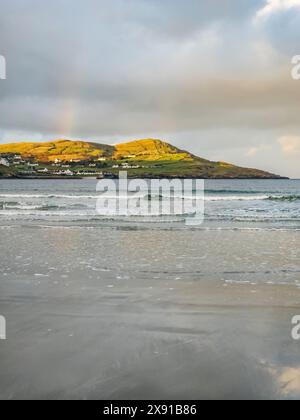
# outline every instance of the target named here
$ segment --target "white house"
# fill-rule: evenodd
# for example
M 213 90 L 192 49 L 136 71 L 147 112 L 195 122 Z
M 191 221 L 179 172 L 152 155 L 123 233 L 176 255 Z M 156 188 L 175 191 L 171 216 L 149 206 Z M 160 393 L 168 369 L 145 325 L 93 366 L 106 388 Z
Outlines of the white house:
M 62 171 L 63 174 L 68 176 L 72 176 L 75 174 L 70 170 L 69 169 L 65 171 Z
M 4 158 L 0 158 L 0 165 L 3 165 L 9 167 L 10 165 L 8 161 L 6 161 L 8 160 Z
M 137 165 L 130 165 L 127 163 L 122 163 L 122 169 L 137 169 L 141 167 Z

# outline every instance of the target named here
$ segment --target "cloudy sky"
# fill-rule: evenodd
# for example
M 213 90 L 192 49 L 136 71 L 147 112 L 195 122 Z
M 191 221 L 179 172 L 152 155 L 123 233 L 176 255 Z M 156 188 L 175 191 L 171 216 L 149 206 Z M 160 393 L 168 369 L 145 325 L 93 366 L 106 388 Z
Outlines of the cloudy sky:
M 43 140 L 58 138 L 85 139 L 107 143 L 147 137 L 161 138 L 204 157 L 268 170 L 283 175 L 300 178 L 300 81 L 291 79 L 292 57 L 300 54 L 300 0 L 54 0 L 47 2 L 36 0 L 0 0 L 0 54 L 5 56 L 7 65 L 7 80 L 0 80 L 0 142 Z

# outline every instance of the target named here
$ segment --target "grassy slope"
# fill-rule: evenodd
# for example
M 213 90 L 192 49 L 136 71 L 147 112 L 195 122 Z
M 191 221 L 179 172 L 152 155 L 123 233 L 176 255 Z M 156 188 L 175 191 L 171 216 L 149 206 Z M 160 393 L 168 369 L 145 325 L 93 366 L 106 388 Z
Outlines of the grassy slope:
M 242 168 L 222 162 L 212 162 L 195 156 L 185 151 L 180 150 L 173 146 L 159 140 L 149 139 L 145 139 L 111 146 L 79 141 L 59 140 L 47 143 L 19 143 L 4 145 L 0 145 L 0 153 L 13 153 L 20 154 L 25 158 L 32 158 L 40 162 L 53 162 L 56 158 L 63 161 L 78 160 L 76 159 L 84 160 L 105 157 L 109 160 L 116 161 L 126 161 L 132 164 L 137 164 L 141 166 L 147 166 L 147 168 L 142 168 L 129 170 L 129 176 L 181 177 L 226 178 L 274 178 L 275 176 L 266 172 L 254 169 Z
M 14 169 L 13 169 L 9 167 L 3 166 L 5 165 L 0 165 L 0 177 L 10 177 L 15 176 L 15 172 Z
M 159 140 L 147 139 L 139 140 L 127 143 L 119 144 L 115 146 L 116 150 L 114 154 L 114 159 L 121 159 L 125 157 L 134 156 L 128 160 L 153 161 L 159 160 L 162 161 L 192 161 L 194 157 L 189 153 L 185 151 L 182 151 L 171 145 L 163 142 Z
M 52 162 L 56 159 L 60 159 L 64 161 L 77 160 L 75 159 L 86 160 L 110 155 L 114 150 L 114 148 L 110 146 L 78 141 L 58 140 L 53 142 L 43 143 L 17 143 L 4 145 L 0 145 L 0 153 L 13 153 L 20 154 L 25 158 L 33 158 L 38 161 L 43 162 Z

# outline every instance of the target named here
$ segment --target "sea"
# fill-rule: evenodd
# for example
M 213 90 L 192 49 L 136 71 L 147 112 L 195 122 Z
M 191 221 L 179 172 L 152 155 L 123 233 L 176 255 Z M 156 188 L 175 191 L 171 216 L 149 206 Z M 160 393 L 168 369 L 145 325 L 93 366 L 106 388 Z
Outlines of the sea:
M 56 224 L 61 226 L 65 224 L 77 226 L 86 225 L 97 227 L 109 224 L 113 226 L 125 225 L 132 226 L 145 224 L 152 228 L 158 227 L 163 229 L 165 224 L 172 225 L 168 227 L 180 228 L 187 215 L 174 213 L 141 217 L 127 216 L 122 218 L 119 214 L 101 215 L 97 210 L 97 200 L 100 195 L 96 190 L 98 182 L 94 179 L 88 179 L 78 180 L 71 179 L 67 180 L 0 180 L 0 225 L 16 225 L 26 223 L 33 225 Z M 196 199 L 205 201 L 204 222 L 200 228 L 212 227 L 229 229 L 249 227 L 267 229 L 273 228 L 284 229 L 298 229 L 300 225 L 300 180 L 205 180 L 205 194 L 194 192 Z M 169 195 L 162 195 L 158 198 L 164 202 L 170 199 Z M 151 200 L 151 196 L 145 191 L 145 200 Z
M 206 180 L 196 199 L 203 201 L 204 218 L 202 223 L 187 223 L 192 214 L 104 215 L 97 212 L 97 179 L 37 180 L 12 180 L 0 180 L 0 315 L 6 319 L 6 340 L 0 340 L 0 399 L 216 399 L 300 399 L 300 342 L 297 338 L 295 319 L 300 313 L 300 180 Z M 149 202 L 157 199 L 161 204 L 170 199 L 168 195 L 151 196 L 146 190 L 142 199 Z

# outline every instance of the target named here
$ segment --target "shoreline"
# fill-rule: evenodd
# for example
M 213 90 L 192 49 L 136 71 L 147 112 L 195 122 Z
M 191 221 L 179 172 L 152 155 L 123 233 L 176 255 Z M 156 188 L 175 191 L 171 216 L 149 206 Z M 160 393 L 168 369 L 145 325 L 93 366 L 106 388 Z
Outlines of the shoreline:
M 74 238 L 82 244 L 80 249 L 74 245 L 63 253 L 61 245 L 67 236 L 65 230 L 30 230 L 21 227 L 15 232 L 3 231 L 2 264 L 0 271 L 2 310 L 8 319 L 9 337 L 0 348 L 1 364 L 0 398 L 83 399 L 213 399 L 276 399 L 299 398 L 299 343 L 291 338 L 291 318 L 298 313 L 300 298 L 297 273 L 277 271 L 280 267 L 291 268 L 300 262 L 296 254 L 291 261 L 289 253 L 281 252 L 291 243 L 294 254 L 299 248 L 299 239 L 292 232 L 278 235 L 274 232 L 264 234 L 265 241 L 255 233 L 247 232 L 240 233 L 196 232 L 153 231 L 146 242 L 144 231 L 127 231 L 103 228 L 101 233 L 86 229 L 77 231 Z M 111 256 L 110 249 L 117 249 L 118 259 Z M 146 266 L 145 256 L 154 263 L 150 268 Z M 24 269 L 30 258 L 31 265 Z M 244 255 L 248 256 L 247 260 L 240 260 Z M 263 254 L 266 246 L 269 254 Z
M 180 179 L 184 180 L 187 179 L 192 179 L 215 180 L 293 180 L 288 177 L 206 177 L 184 176 L 143 176 L 139 177 L 135 176 L 130 176 L 129 174 L 128 179 Z M 83 179 L 87 179 L 89 178 L 101 180 L 102 179 L 118 179 L 118 176 L 111 176 L 103 177 L 95 176 L 88 175 L 90 176 L 5 176 L 0 176 L 0 180 L 12 180 L 10 179 L 17 180 L 17 179 L 24 180 L 56 180 Z
M 13 176 L 9 177 L 0 177 L 0 180 L 43 180 L 59 180 L 78 179 L 82 179 L 85 177 L 73 176 L 47 176 L 49 177 L 41 176 Z

